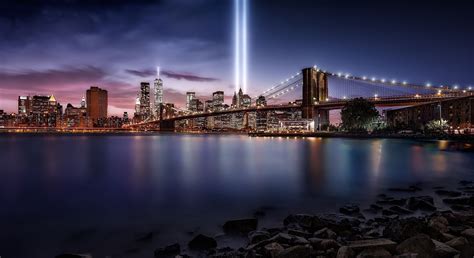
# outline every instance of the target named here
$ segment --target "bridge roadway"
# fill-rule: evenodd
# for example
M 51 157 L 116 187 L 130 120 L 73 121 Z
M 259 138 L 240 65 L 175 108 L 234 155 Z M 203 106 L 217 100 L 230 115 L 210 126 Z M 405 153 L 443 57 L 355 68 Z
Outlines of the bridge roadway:
M 377 107 L 386 107 L 407 106 L 429 102 L 433 102 L 460 97 L 462 97 L 458 94 L 444 94 L 442 95 L 419 95 L 418 97 L 410 96 L 377 97 L 367 98 L 369 100 Z M 247 108 L 233 109 L 229 109 L 221 111 L 211 112 L 201 112 L 170 117 L 166 117 L 163 121 L 172 122 L 182 120 L 198 118 L 214 116 L 229 114 L 243 112 L 270 111 L 286 111 L 290 110 L 301 109 L 301 106 L 296 104 L 281 104 L 279 105 L 270 105 L 258 107 L 254 106 Z M 349 100 L 338 99 L 336 100 L 331 100 L 314 104 L 314 109 L 328 110 L 341 109 Z M 160 122 L 160 120 L 151 121 L 130 125 L 131 127 L 149 125 Z

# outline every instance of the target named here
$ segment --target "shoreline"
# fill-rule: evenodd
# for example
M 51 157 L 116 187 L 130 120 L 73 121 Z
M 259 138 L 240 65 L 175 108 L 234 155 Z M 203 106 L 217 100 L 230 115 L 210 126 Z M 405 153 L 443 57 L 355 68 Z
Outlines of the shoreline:
M 331 257 L 341 258 L 362 257 L 416 257 L 445 257 L 472 257 L 474 253 L 474 181 L 462 180 L 454 190 L 439 186 L 431 187 L 432 194 L 425 194 L 422 183 L 404 187 L 390 188 L 378 195 L 374 203 L 364 207 L 350 203 L 338 208 L 338 212 L 330 213 L 298 214 L 290 214 L 283 219 L 280 227 L 265 228 L 259 227 L 259 220 L 266 215 L 266 210 L 257 210 L 253 217 L 228 220 L 222 224 L 222 230 L 225 237 L 244 239 L 244 243 L 239 247 L 218 246 L 219 234 L 212 236 L 196 232 L 187 243 L 176 243 L 158 248 L 154 251 L 155 257 L 233 257 Z M 443 205 L 438 205 L 434 198 L 442 200 Z

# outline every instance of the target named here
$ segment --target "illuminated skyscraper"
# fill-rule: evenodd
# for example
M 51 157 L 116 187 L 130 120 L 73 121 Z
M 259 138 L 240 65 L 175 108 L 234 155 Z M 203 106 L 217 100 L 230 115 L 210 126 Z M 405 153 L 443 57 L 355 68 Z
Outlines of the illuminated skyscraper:
M 148 117 L 149 119 L 152 114 L 151 110 L 150 93 L 150 83 L 146 82 L 142 82 L 140 85 L 140 113 L 142 117 L 142 119 L 147 119 Z
M 94 122 L 99 119 L 103 119 L 107 118 L 108 100 L 108 95 L 107 91 L 95 86 L 93 86 L 86 92 L 87 112 L 87 113 L 89 117 Z
M 153 109 L 155 117 L 159 117 L 160 109 L 161 104 L 163 104 L 163 82 L 161 78 L 160 77 L 160 67 L 157 67 L 157 77 L 154 82 L 154 109 Z
M 18 115 L 22 116 L 26 116 L 30 114 L 31 110 L 31 100 L 29 96 L 19 96 L 18 99 Z
M 186 95 L 186 109 L 189 110 L 191 109 L 191 103 L 192 101 L 195 97 L 195 92 L 187 92 Z

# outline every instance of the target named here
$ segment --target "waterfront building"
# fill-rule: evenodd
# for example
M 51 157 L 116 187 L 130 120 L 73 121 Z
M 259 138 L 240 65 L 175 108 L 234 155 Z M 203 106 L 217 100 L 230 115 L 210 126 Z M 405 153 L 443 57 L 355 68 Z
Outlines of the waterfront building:
M 63 118 L 65 126 L 70 127 L 87 127 L 89 126 L 87 116 L 87 110 L 85 106 L 82 106 L 82 101 L 81 103 L 81 107 L 75 107 L 71 104 L 69 103 L 66 108 L 64 113 L 64 117 Z
M 255 127 L 258 132 L 265 132 L 267 129 L 268 111 L 256 111 L 256 123 Z
M 31 100 L 30 96 L 19 96 L 18 99 L 18 115 L 21 116 L 28 116 L 31 112 Z
M 150 96 L 150 84 L 147 82 L 141 82 L 140 85 L 140 115 L 143 120 L 145 120 L 152 117 L 151 107 Z
M 204 106 L 204 111 L 206 112 L 210 112 L 214 111 L 214 101 L 212 100 L 206 100 Z
M 36 95 L 31 98 L 31 119 L 30 123 L 34 126 L 41 127 L 55 127 L 58 119 L 62 114 L 62 106 L 58 103 L 53 95 L 49 96 L 42 96 Z
M 195 97 L 195 92 L 186 92 L 186 110 L 190 110 L 191 106 L 191 102 Z
M 199 99 L 198 98 L 195 98 L 191 99 L 188 110 L 194 112 L 200 112 L 204 111 L 204 106 L 203 102 Z
M 107 90 L 102 89 L 96 86 L 91 86 L 86 92 L 86 103 L 87 114 L 90 119 L 95 123 L 97 120 L 107 118 L 108 110 L 108 94 Z
M 213 106 L 213 111 L 220 111 L 224 110 L 224 92 L 222 91 L 217 91 L 213 93 L 213 100 L 212 98 Z
M 155 117 L 159 117 L 160 109 L 161 105 L 164 103 L 163 98 L 163 82 L 161 78 L 160 77 L 160 69 L 161 68 L 157 67 L 157 77 L 154 82 L 154 110 L 153 108 L 154 115 Z

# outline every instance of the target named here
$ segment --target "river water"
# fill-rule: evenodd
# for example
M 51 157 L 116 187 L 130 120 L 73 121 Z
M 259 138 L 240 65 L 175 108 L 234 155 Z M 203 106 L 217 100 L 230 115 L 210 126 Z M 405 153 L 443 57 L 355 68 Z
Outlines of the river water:
M 160 134 L 156 135 L 71 135 L 0 135 L 0 254 L 1 258 L 16 257 L 52 257 L 63 252 L 91 253 L 96 257 L 152 257 L 155 248 L 178 241 L 184 245 L 194 234 L 201 233 L 217 236 L 220 246 L 231 245 L 231 240 L 220 234 L 222 224 L 228 219 L 252 216 L 257 209 L 266 213 L 259 225 L 277 225 L 285 215 L 294 212 L 335 212 L 340 205 L 348 203 L 369 204 L 380 193 L 390 187 L 403 187 L 417 182 L 426 188 L 440 185 L 454 185 L 460 180 L 474 180 L 474 152 L 462 150 L 446 141 L 421 142 L 391 139 L 376 139 L 262 138 L 252 138 L 241 135 L 187 135 Z

